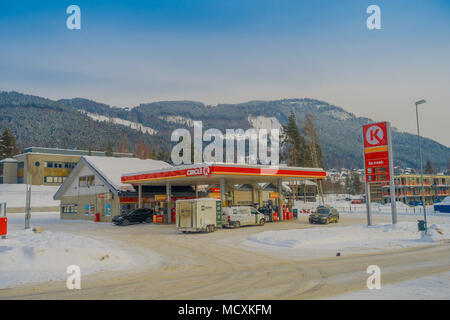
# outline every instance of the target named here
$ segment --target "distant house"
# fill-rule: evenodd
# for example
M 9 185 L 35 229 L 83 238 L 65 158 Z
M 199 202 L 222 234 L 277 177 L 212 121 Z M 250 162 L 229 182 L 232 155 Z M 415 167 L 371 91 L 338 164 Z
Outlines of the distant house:
M 172 166 L 164 161 L 147 159 L 106 157 L 92 156 L 83 156 L 76 166 L 55 194 L 53 199 L 61 201 L 61 219 L 76 219 L 93 220 L 95 212 L 100 214 L 100 221 L 111 221 L 112 217 L 126 212 L 137 207 L 138 203 L 137 189 L 130 184 L 121 184 L 121 176 L 126 173 L 160 169 Z M 162 209 L 166 206 L 165 187 L 142 187 L 143 207 L 152 208 L 156 210 Z M 196 195 L 191 187 L 174 187 L 171 192 L 174 199 Z
M 105 156 L 105 152 L 101 151 L 94 151 L 53 148 L 34 147 L 30 147 L 25 149 L 23 153 L 15 156 L 11 159 L 5 159 L 0 163 L 3 179 L 0 179 L 0 183 L 17 184 L 28 183 L 34 185 L 40 185 L 57 186 L 64 182 L 83 155 L 101 156 Z M 132 153 L 115 153 L 114 157 L 132 157 Z

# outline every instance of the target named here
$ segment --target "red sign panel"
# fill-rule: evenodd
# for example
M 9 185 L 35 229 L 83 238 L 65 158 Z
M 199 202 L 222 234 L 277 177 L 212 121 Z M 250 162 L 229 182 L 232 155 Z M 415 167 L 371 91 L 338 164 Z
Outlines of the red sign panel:
M 387 123 L 385 122 L 379 123 L 371 124 L 363 126 L 364 144 L 364 148 L 368 148 L 380 146 L 388 146 L 387 131 Z
M 390 166 L 389 153 L 390 147 L 388 144 L 388 122 L 383 122 L 381 123 L 376 123 L 363 126 L 364 154 L 366 181 L 369 182 L 389 182 L 390 178 Z

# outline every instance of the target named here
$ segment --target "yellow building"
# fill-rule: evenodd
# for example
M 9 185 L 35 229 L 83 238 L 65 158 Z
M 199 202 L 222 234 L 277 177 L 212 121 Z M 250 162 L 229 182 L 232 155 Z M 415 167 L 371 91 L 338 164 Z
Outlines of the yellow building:
M 422 201 L 422 191 L 421 176 L 416 174 L 414 175 L 403 175 L 395 176 L 395 188 L 397 201 L 400 201 L 410 205 L 415 205 Z M 436 202 L 442 201 L 445 197 L 450 196 L 450 176 L 438 175 L 432 175 L 424 174 L 425 203 L 432 204 Z M 390 194 L 389 185 L 382 186 L 383 200 L 385 203 L 390 202 Z
M 3 183 L 29 183 L 33 185 L 61 185 L 66 179 L 78 163 L 82 156 L 90 154 L 94 156 L 105 156 L 105 152 L 81 150 L 76 150 L 52 148 L 31 147 L 24 150 L 24 153 L 12 157 L 18 162 L 12 163 L 11 161 L 3 165 L 3 177 L 8 177 L 8 179 L 2 179 Z M 132 153 L 115 153 L 114 157 L 132 157 Z M 9 177 L 14 176 L 13 171 L 16 171 L 17 180 L 14 182 Z

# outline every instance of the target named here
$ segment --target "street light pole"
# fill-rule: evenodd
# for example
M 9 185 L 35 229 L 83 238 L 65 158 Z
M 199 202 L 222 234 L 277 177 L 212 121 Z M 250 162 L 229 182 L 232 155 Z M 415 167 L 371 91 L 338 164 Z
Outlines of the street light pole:
M 424 218 L 425 228 L 425 232 L 427 232 L 427 220 L 426 216 L 425 195 L 424 183 L 423 172 L 423 158 L 422 154 L 421 145 L 420 128 L 419 124 L 418 105 L 426 103 L 426 101 L 422 99 L 422 100 L 415 102 L 416 110 L 417 131 L 420 160 L 421 177 L 422 193 L 422 199 Z

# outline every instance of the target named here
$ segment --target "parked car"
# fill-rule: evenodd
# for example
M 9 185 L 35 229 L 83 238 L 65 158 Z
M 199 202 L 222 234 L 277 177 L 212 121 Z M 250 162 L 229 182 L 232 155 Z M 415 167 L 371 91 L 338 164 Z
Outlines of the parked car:
M 264 214 L 265 218 L 265 222 L 273 222 L 273 209 L 271 207 L 267 206 L 262 206 L 264 207 L 261 207 L 257 210 L 261 213 Z
M 124 226 L 135 223 L 140 223 L 145 222 L 149 223 L 153 222 L 153 218 L 154 212 L 150 209 L 143 208 L 139 208 L 137 209 L 133 209 L 130 211 L 122 215 L 120 215 L 113 217 L 112 222 L 116 225 L 122 225 Z
M 240 226 L 253 225 L 264 225 L 266 221 L 266 216 L 254 208 L 249 206 L 236 206 L 230 207 L 223 208 L 222 223 L 222 227 L 235 228 L 239 228 Z
M 330 206 L 321 206 L 317 207 L 316 212 L 310 215 L 309 218 L 309 223 L 313 224 L 318 223 L 324 224 L 328 224 L 331 222 L 335 222 L 335 223 L 339 222 L 339 214 L 338 210 Z

